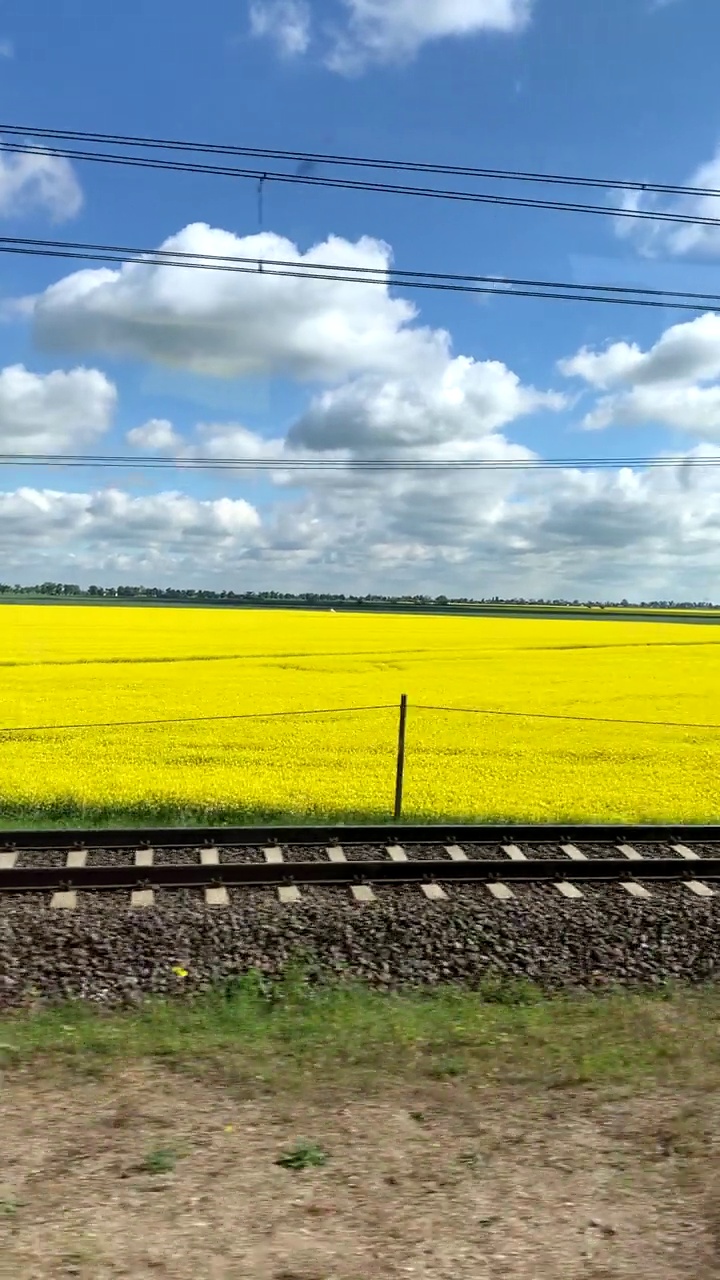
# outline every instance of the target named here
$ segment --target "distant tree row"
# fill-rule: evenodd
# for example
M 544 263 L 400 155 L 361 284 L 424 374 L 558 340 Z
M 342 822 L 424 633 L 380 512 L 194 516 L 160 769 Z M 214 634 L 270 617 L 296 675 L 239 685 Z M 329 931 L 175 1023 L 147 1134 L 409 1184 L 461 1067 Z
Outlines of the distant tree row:
M 707 601 L 675 601 L 671 600 L 629 601 L 625 598 L 618 601 L 606 601 L 553 598 L 502 597 L 498 596 L 474 598 L 420 595 L 394 595 L 368 594 L 361 596 L 324 592 L 307 592 L 295 593 L 271 591 L 241 592 L 203 589 L 122 585 L 107 587 L 92 585 L 85 589 L 76 584 L 47 581 L 33 586 L 0 583 L 0 596 L 40 596 L 66 598 L 127 599 L 217 604 L 288 603 L 313 605 L 336 604 L 403 606 L 513 606 L 557 606 L 593 608 L 690 608 L 716 609 L 720 606 Z

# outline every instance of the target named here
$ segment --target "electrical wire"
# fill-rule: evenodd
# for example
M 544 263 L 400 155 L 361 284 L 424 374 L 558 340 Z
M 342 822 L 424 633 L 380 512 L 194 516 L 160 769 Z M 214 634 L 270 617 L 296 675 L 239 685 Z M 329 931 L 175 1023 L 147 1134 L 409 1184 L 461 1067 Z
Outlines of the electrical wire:
M 0 152 L 43 155 L 77 161 L 101 163 L 160 171 L 172 171 L 246 179 L 258 183 L 260 211 L 262 207 L 263 186 L 266 182 L 387 194 L 501 206 L 586 214 L 697 226 L 713 227 L 720 226 L 720 218 L 705 214 L 666 210 L 653 211 L 630 206 L 594 205 L 573 201 L 562 201 L 485 192 L 472 192 L 441 188 L 406 186 L 375 181 L 328 177 L 303 173 L 249 169 L 143 157 L 121 156 L 100 152 L 88 152 L 70 148 L 42 147 L 3 142 L 0 138 Z
M 414 172 L 505 181 L 551 184 L 640 193 L 682 196 L 694 198 L 720 197 L 719 189 L 691 185 L 620 179 L 607 179 L 574 175 L 417 161 L 399 160 L 271 148 L 265 148 L 130 135 L 5 124 L 0 124 L 0 134 L 96 144 L 182 151 L 203 154 L 274 159 L 298 164 L 369 168 L 389 171 Z
M 688 469 L 720 466 L 720 456 L 704 455 L 693 456 L 520 459 L 450 459 L 358 458 L 228 458 L 139 457 L 128 455 L 81 455 L 1 453 L 0 466 L 45 466 L 75 468 L 101 467 L 111 469 L 175 470 L 236 471 L 308 472 L 345 470 L 366 472 L 451 471 L 485 471 L 489 472 L 538 471 L 566 469 L 617 469 L 625 467 L 657 469 L 677 468 Z
M 402 269 L 346 266 L 338 264 L 291 262 L 286 260 L 212 254 L 163 249 L 140 249 L 123 246 L 17 237 L 0 237 L 0 253 L 151 266 L 165 266 L 287 278 L 446 291 L 469 294 L 590 302 L 681 311 L 704 312 L 720 310 L 720 295 L 566 282 L 533 281 L 509 277 L 463 275 Z
M 376 280 L 386 284 L 388 274 L 402 281 L 414 279 L 425 281 L 488 283 L 496 286 L 527 286 L 626 294 L 663 298 L 680 298 L 716 302 L 720 303 L 720 294 L 617 285 L 576 284 L 572 282 L 491 276 L 466 273 L 433 272 L 398 268 L 391 266 L 378 267 L 347 265 L 340 263 L 312 263 L 308 261 L 253 257 L 246 255 L 222 255 L 164 248 L 140 249 L 122 245 L 105 245 L 92 242 L 75 242 L 0 236 L 0 244 L 80 250 L 98 251 L 135 256 L 144 262 L 148 257 L 162 259 L 164 265 L 182 265 L 199 261 L 212 267 L 216 264 L 239 264 L 251 266 L 254 273 L 262 273 L 268 267 L 299 269 L 304 273 L 314 269 L 330 272 L 348 273 L 366 283 Z

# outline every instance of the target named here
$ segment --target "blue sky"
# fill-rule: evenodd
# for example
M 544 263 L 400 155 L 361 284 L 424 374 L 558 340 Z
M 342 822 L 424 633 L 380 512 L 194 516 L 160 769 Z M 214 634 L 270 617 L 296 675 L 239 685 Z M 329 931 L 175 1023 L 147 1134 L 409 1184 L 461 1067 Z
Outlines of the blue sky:
M 0 339 L 0 452 L 268 455 L 343 451 L 342 457 L 592 457 L 720 452 L 720 318 L 507 297 L 487 301 L 446 294 L 396 291 L 281 281 L 260 297 L 257 281 L 141 267 L 112 279 L 72 276 L 80 263 L 4 256 Z M 0 21 L 0 122 L 616 178 L 720 186 L 719 8 L 713 0 L 257 0 L 252 3 L 126 3 L 89 22 L 87 4 L 68 0 L 61 6 L 7 0 Z M 249 588 L 446 591 L 450 593 L 717 598 L 719 470 L 632 471 L 361 477 L 354 471 L 290 482 L 281 474 L 254 480 L 194 473 L 25 468 L 4 469 L 0 495 L 0 535 L 6 580 L 144 581 Z M 307 253 L 415 269 L 720 291 L 720 227 L 682 237 L 668 223 L 623 224 L 609 218 L 267 184 L 260 226 L 256 184 L 217 177 L 161 173 L 5 155 L 0 173 L 0 233 L 156 247 L 170 239 L 194 251 Z M 660 205 L 720 216 L 720 198 Z M 536 187 L 531 194 L 587 198 L 588 193 Z

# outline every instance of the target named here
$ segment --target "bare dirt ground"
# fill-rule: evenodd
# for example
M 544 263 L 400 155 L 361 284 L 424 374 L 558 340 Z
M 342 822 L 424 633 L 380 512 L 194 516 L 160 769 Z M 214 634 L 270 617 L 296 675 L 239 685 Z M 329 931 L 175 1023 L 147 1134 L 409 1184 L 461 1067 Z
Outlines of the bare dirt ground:
M 15 1069 L 0 1081 L 0 1275 L 3 1280 L 36 1280 L 72 1276 L 85 1280 L 397 1280 L 606 1280 L 639 1275 L 654 1280 L 710 1280 L 720 1273 L 720 1098 L 652 1089 L 507 1089 L 460 1080 L 378 1084 L 371 1092 L 323 1090 L 316 1080 L 286 1099 L 213 1078 L 203 1080 L 151 1065 L 114 1068 L 99 1078 Z M 328 1157 L 324 1166 L 293 1171 L 275 1161 L 302 1140 L 315 1145 Z

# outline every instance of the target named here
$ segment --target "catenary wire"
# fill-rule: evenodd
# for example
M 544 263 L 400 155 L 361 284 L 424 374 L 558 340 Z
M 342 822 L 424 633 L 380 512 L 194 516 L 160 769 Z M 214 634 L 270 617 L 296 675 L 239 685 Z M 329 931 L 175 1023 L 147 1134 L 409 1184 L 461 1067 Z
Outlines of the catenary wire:
M 182 470 L 231 471 L 264 470 L 276 472 L 295 471 L 333 471 L 337 470 L 382 471 L 535 471 L 566 469 L 616 469 L 624 467 L 662 468 L 696 468 L 720 466 L 720 456 L 619 457 L 548 459 L 396 459 L 312 458 L 203 458 L 122 456 L 3 453 L 0 457 L 0 466 L 46 466 L 76 468 L 102 467 L 107 468 L 155 470 L 173 469 Z
M 68 259 L 174 267 L 298 279 L 435 290 L 468 294 L 588 302 L 700 313 L 720 310 L 720 295 L 643 290 L 620 286 L 585 285 L 568 282 L 541 288 L 524 288 L 525 281 L 509 277 L 463 276 L 386 268 L 363 268 L 331 264 L 287 264 L 294 269 L 288 269 L 283 260 L 236 257 L 159 249 L 151 250 L 63 241 L 45 241 L 32 238 L 0 237 L 0 253 Z M 682 297 L 698 301 L 678 301 Z
M 172 171 L 246 179 L 264 183 L 271 181 L 276 183 L 446 200 L 460 202 L 585 214 L 710 227 L 720 226 L 720 218 L 707 214 L 665 210 L 650 210 L 629 206 L 587 204 L 576 201 L 560 201 L 527 196 L 512 196 L 489 192 L 473 192 L 442 188 L 406 186 L 375 181 L 321 176 L 308 173 L 288 173 L 277 170 L 259 170 L 144 157 L 120 156 L 107 153 L 81 151 L 71 148 L 41 147 L 4 142 L 0 138 L 0 152 L 47 155 L 65 159 L 155 170 Z
M 563 185 L 640 193 L 700 197 L 720 197 L 719 189 L 691 185 L 622 179 L 611 179 L 543 172 L 367 157 L 271 148 L 264 148 L 129 135 L 6 124 L 0 124 L 0 134 L 108 145 L 183 151 L 205 154 L 273 159 L 304 165 L 320 165 L 371 168 L 392 171 L 425 173 L 507 181 Z
M 0 236 L 0 246 L 18 247 L 21 252 L 27 247 L 36 247 L 94 251 L 132 256 L 143 262 L 155 258 L 160 261 L 149 265 L 164 265 L 207 264 L 209 268 L 239 264 L 251 267 L 253 274 L 262 274 L 269 267 L 299 270 L 304 274 L 316 269 L 332 273 L 344 272 L 364 283 L 387 283 L 388 275 L 401 282 L 412 280 L 490 284 L 501 292 L 510 291 L 506 286 L 520 286 L 590 291 L 622 295 L 638 295 L 644 297 L 687 299 L 720 303 L 720 293 L 696 292 L 621 285 L 576 283 L 551 280 L 405 269 L 392 266 L 375 267 L 271 258 L 243 255 L 227 255 L 166 248 L 140 249 L 131 246 L 86 242 L 60 241 L 35 238 Z
M 324 274 L 303 270 L 286 272 L 284 260 L 259 260 L 221 255 L 190 254 L 183 251 L 139 250 L 121 246 L 92 245 L 79 242 L 48 241 L 0 237 L 0 251 L 123 261 L 132 260 L 146 264 L 224 270 L 351 282 L 387 284 L 389 275 L 398 276 L 398 283 L 420 287 L 466 288 L 475 292 L 477 280 L 491 281 L 491 277 L 455 276 L 436 273 L 387 270 L 383 268 L 346 268 L 336 264 L 321 264 Z M 149 469 L 162 467 L 219 469 L 266 468 L 276 470 L 346 467 L 373 469 L 413 468 L 538 469 L 573 466 L 593 467 L 631 465 L 660 467 L 679 466 L 687 467 L 717 465 L 720 459 L 712 458 L 493 460 L 437 460 L 215 459 L 112 458 L 99 456 L 9 455 L 0 455 L 0 463 L 11 465 L 113 466 L 120 467 L 142 466 Z M 553 295 L 566 300 L 599 301 L 689 309 L 694 311 L 707 310 L 709 301 L 720 303 L 720 296 L 709 294 L 681 294 L 656 290 L 630 290 L 620 286 L 579 285 L 506 279 L 485 291 L 519 296 L 515 286 L 536 283 L 564 289 L 612 290 L 618 296 L 602 297 L 571 294 Z M 683 296 L 704 300 L 702 305 L 661 301 L 657 299 L 675 299 Z M 623 295 L 637 292 L 651 294 L 652 298 L 630 298 Z M 551 296 L 547 293 L 526 292 L 522 296 Z M 474 282 L 466 286 L 459 284 L 463 280 Z M 350 270 L 350 276 L 338 274 Z

